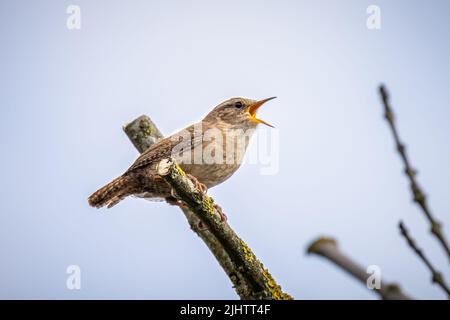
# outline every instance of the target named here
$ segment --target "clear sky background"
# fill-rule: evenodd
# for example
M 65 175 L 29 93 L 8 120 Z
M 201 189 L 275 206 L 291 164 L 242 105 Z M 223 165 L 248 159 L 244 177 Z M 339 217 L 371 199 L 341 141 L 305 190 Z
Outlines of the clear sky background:
M 321 234 L 336 237 L 342 249 L 364 266 L 379 265 L 384 280 L 399 282 L 404 290 L 416 298 L 445 298 L 445 294 L 430 282 L 431 275 L 398 234 L 397 223 L 402 218 L 422 248 L 450 281 L 449 263 L 436 241 L 429 235 L 428 226 L 421 212 L 414 206 L 388 127 L 384 121 L 376 86 L 381 82 L 388 84 L 401 132 L 414 165 L 420 169 L 419 180 L 430 197 L 431 209 L 444 224 L 444 232 L 450 236 L 449 197 L 450 46 L 448 41 L 450 2 L 444 1 L 95 1 L 0 1 L 0 138 L 1 144 L 0 173 L 0 298 L 148 298 L 237 299 L 226 275 L 197 236 L 191 231 L 179 209 L 164 204 L 129 198 L 110 210 L 89 208 L 86 199 L 90 193 L 127 169 L 138 154 L 120 128 L 123 124 L 142 114 L 150 115 L 165 135 L 198 120 L 221 101 L 234 96 L 264 98 L 275 95 L 279 97 L 261 109 L 260 116 L 278 127 L 280 139 L 280 165 L 278 175 L 261 175 L 258 165 L 245 165 L 228 181 L 209 192 L 222 205 L 232 227 L 251 247 L 286 291 L 299 299 L 373 299 L 376 295 L 322 258 L 304 255 L 307 244 Z M 81 30 L 66 29 L 66 7 L 72 3 L 81 7 Z M 366 29 L 366 8 L 373 3 L 381 7 L 381 30 Z M 66 266 L 74 264 L 81 267 L 81 290 L 66 289 Z

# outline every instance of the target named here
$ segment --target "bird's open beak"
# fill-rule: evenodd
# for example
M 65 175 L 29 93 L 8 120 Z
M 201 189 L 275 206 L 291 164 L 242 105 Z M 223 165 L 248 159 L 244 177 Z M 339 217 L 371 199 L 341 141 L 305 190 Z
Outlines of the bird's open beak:
M 277 98 L 275 97 L 272 97 L 261 100 L 260 100 L 254 103 L 249 106 L 247 111 L 249 115 L 251 120 L 257 123 L 261 123 L 271 127 L 275 127 L 274 126 L 260 119 L 256 118 L 256 112 L 259 108 L 261 106 L 268 101 Z

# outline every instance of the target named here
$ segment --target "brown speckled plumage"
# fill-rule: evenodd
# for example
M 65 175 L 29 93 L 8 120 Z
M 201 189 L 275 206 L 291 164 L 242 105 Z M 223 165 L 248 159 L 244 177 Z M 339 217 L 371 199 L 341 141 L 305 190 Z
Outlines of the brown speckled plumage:
M 209 148 L 213 150 L 223 149 L 223 158 L 226 154 L 224 149 L 226 144 L 216 140 L 205 138 L 204 134 L 208 129 L 219 130 L 224 138 L 229 132 L 234 129 L 246 130 L 256 128 L 258 123 L 264 122 L 255 118 L 256 109 L 271 98 L 259 101 L 241 98 L 232 98 L 220 104 L 211 111 L 202 121 L 157 142 L 139 156 L 133 164 L 125 173 L 91 195 L 88 199 L 90 205 L 98 208 L 103 206 L 112 207 L 126 197 L 132 195 L 141 196 L 145 194 L 146 198 L 164 199 L 171 196 L 170 187 L 156 174 L 156 166 L 162 159 L 174 156 L 173 149 L 180 146 L 179 137 L 189 134 L 190 144 L 188 139 L 186 152 L 191 152 L 193 160 L 195 148 Z M 185 172 L 197 178 L 199 182 L 210 188 L 226 180 L 239 168 L 242 159 L 236 159 L 230 164 L 224 159 L 223 163 L 185 163 L 179 161 L 180 165 Z M 249 140 L 245 140 L 244 153 Z M 174 157 L 178 161 L 177 156 Z

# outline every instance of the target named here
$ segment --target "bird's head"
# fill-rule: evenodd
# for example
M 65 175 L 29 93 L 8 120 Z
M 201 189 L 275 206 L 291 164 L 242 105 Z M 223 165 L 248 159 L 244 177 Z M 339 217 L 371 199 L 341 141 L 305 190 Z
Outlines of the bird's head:
M 206 116 L 204 120 L 212 123 L 217 122 L 221 122 L 234 127 L 249 128 L 256 127 L 257 124 L 261 123 L 273 127 L 272 125 L 260 119 L 256 118 L 256 112 L 258 108 L 268 101 L 273 99 L 276 97 L 272 97 L 261 100 L 254 100 L 238 97 L 240 98 L 232 98 L 223 102 L 216 107 Z

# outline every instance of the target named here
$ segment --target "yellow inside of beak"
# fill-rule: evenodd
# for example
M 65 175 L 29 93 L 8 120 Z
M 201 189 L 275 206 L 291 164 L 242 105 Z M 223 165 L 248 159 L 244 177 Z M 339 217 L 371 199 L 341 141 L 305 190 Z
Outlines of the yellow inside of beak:
M 271 97 L 266 99 L 260 100 L 252 104 L 248 107 L 248 113 L 250 117 L 251 121 L 258 123 L 258 124 L 261 123 L 271 127 L 275 127 L 274 126 L 268 123 L 263 120 L 256 118 L 256 111 L 266 102 L 276 98 L 277 97 Z

